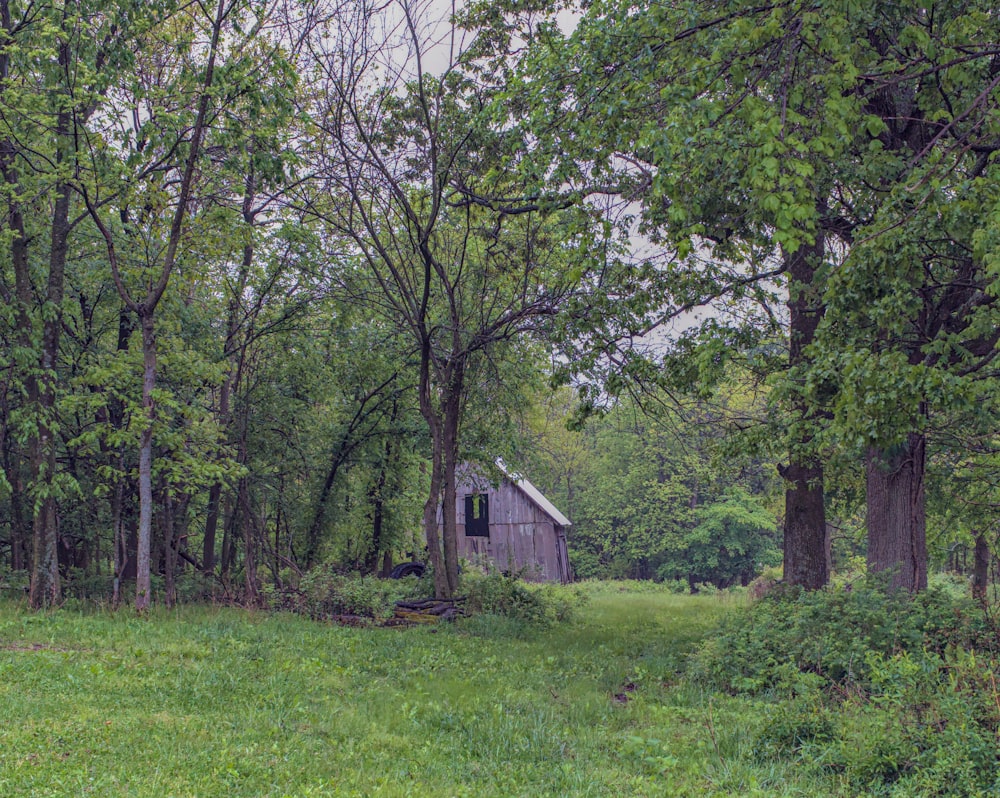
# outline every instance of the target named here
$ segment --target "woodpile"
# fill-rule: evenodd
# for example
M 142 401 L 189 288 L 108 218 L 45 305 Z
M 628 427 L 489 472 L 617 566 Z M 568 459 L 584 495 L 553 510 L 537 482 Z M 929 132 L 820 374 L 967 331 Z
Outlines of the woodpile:
M 435 623 L 442 620 L 452 620 L 466 613 L 460 605 L 465 602 L 465 597 L 451 599 L 437 599 L 433 598 L 413 601 L 397 601 L 394 618 L 399 623 L 418 624 Z

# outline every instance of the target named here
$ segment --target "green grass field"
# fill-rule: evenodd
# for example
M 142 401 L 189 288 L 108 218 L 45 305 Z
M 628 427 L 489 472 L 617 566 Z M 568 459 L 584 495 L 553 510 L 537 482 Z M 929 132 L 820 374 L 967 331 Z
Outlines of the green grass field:
M 711 628 L 728 604 L 718 596 L 694 597 L 590 587 L 591 599 L 573 622 L 539 630 L 484 615 L 435 628 L 345 629 L 286 615 L 251 614 L 229 609 L 185 608 L 138 618 L 129 612 L 32 614 L 15 604 L 0 605 L 0 796 L 607 796 L 804 795 L 831 794 L 831 786 L 797 782 L 794 770 L 758 759 L 750 747 L 754 713 L 747 701 L 700 693 L 675 681 L 686 654 Z

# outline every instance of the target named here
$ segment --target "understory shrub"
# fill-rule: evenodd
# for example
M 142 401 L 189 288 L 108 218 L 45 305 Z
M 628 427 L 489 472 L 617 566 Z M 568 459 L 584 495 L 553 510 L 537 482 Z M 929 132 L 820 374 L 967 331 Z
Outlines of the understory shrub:
M 837 588 L 815 591 L 777 588 L 763 598 L 726 617 L 718 633 L 709 639 L 691 661 L 690 674 L 700 683 L 735 694 L 757 694 L 768 691 L 784 692 L 781 665 L 791 665 L 795 671 L 814 673 L 833 683 L 867 684 L 871 653 L 887 656 L 907 651 L 928 651 L 941 654 L 948 648 L 992 649 L 993 639 L 987 618 L 973 600 L 946 585 L 936 585 L 914 597 L 902 592 L 888 593 L 878 581 L 864 581 L 849 589 Z
M 575 609 L 587 600 L 581 591 L 570 587 L 546 583 L 538 584 L 525 582 L 516 575 L 505 575 L 495 570 L 482 571 L 476 567 L 462 572 L 461 589 L 466 598 L 466 608 L 469 612 L 496 615 L 536 625 L 545 625 L 570 620 Z
M 264 591 L 270 608 L 297 612 L 315 619 L 323 619 L 335 616 L 357 616 L 380 621 L 392 616 L 398 601 L 423 597 L 434 590 L 426 580 L 411 576 L 400 579 L 383 579 L 371 576 L 346 575 L 338 574 L 322 568 L 315 568 L 302 577 L 297 590 L 278 593 L 274 591 Z
M 792 759 L 802 766 L 839 774 L 854 794 L 890 796 L 966 796 L 999 794 L 1000 672 L 993 632 L 982 610 L 953 584 L 938 584 L 918 596 L 887 593 L 879 582 L 863 581 L 850 587 L 811 592 L 778 590 L 727 617 L 717 635 L 709 637 L 689 663 L 688 678 L 695 683 L 737 694 L 757 696 L 763 716 L 754 745 L 758 757 Z

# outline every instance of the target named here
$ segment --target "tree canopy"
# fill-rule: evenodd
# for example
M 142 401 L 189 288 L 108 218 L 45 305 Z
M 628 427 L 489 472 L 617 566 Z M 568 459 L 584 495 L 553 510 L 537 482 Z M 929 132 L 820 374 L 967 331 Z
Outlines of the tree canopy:
M 219 2 L 0 2 L 0 553 L 37 608 L 62 602 L 65 589 L 173 603 L 188 593 L 259 603 L 318 569 L 387 573 L 398 558 L 429 559 L 439 597 L 458 590 L 456 493 L 461 462 L 504 459 L 523 469 L 575 521 L 569 544 L 577 572 L 732 585 L 781 560 L 787 582 L 817 589 L 843 561 L 860 555 L 905 591 L 925 588 L 928 569 L 974 549 L 979 577 L 995 537 L 1000 190 L 995 170 L 1000 141 L 1000 19 L 988 2 L 708 2 L 470 3 L 445 16 L 431 3 Z

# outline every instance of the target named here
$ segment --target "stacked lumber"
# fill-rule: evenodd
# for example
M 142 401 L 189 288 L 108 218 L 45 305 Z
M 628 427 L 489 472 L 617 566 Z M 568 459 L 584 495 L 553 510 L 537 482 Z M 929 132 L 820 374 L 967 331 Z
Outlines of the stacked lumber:
M 465 597 L 451 599 L 438 599 L 434 598 L 412 601 L 403 601 L 397 602 L 394 616 L 398 621 L 408 623 L 435 623 L 441 620 L 453 620 L 457 617 L 466 614 L 460 605 L 465 601 Z

